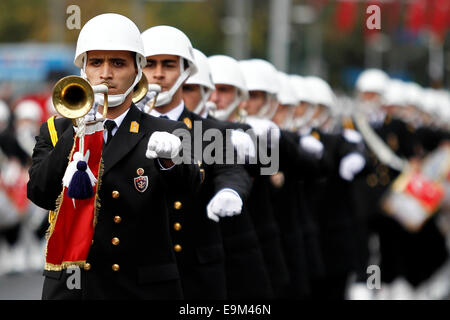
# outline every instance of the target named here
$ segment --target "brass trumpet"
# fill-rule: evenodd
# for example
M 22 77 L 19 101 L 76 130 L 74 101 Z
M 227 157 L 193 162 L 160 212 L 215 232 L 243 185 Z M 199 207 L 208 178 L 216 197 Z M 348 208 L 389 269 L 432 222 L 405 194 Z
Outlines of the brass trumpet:
M 132 100 L 135 105 L 137 103 L 145 97 L 148 91 L 148 81 L 144 73 L 142 71 L 142 75 L 140 80 L 136 85 L 134 88 L 133 92 L 133 96 Z
M 94 93 L 103 93 L 105 104 L 103 110 L 103 117 L 96 122 L 104 120 L 108 109 L 107 102 L 108 87 L 107 84 L 92 86 L 88 81 L 81 77 L 77 76 L 68 76 L 59 80 L 54 86 L 52 96 L 53 103 L 56 111 L 63 117 L 71 119 L 75 122 L 75 120 L 84 116 L 90 111 L 94 104 Z M 142 99 L 147 94 L 148 88 L 148 81 L 143 73 L 141 79 L 136 85 L 133 91 L 133 102 L 136 103 Z
M 87 114 L 94 104 L 94 90 L 88 81 L 78 76 L 68 76 L 59 80 L 55 85 L 53 90 L 52 99 L 55 109 L 62 117 L 68 118 L 73 120 L 82 117 Z

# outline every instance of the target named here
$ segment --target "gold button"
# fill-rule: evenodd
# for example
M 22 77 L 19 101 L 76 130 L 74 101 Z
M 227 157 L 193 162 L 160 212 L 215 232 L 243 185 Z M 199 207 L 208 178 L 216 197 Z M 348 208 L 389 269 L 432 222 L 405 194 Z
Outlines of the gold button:
M 115 237 L 112 239 L 112 244 L 116 246 L 120 243 L 120 242 L 119 238 Z
M 385 186 L 389 184 L 390 182 L 390 178 L 387 174 L 383 174 L 382 176 L 381 174 L 379 181 L 380 179 L 380 184 L 383 186 Z
M 114 222 L 117 224 L 121 223 L 122 219 L 120 216 L 114 216 Z
M 175 224 L 174 222 L 174 230 L 177 231 L 181 230 L 182 227 L 180 223 L 176 222 Z
M 377 185 L 378 181 L 378 179 L 376 175 L 375 174 L 371 174 L 367 176 L 366 181 L 369 187 L 375 187 Z
M 120 194 L 117 190 L 114 190 L 112 193 L 112 198 L 116 199 L 119 198 Z
M 120 268 L 118 264 L 113 264 L 112 266 L 112 270 L 116 272 L 120 270 Z
M 177 210 L 181 209 L 182 205 L 182 203 L 178 201 L 174 202 L 174 208 Z
M 174 250 L 177 252 L 180 252 L 182 249 L 181 245 L 177 244 L 174 246 Z
M 88 271 L 89 269 L 90 271 L 91 267 L 90 263 L 85 263 L 84 266 L 84 270 Z

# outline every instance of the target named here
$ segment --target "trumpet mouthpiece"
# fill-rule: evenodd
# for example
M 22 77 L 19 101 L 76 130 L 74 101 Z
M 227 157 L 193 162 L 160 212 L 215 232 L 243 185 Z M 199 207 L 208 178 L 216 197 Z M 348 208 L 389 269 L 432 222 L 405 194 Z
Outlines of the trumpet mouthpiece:
M 162 90 L 160 85 L 156 84 L 149 84 L 148 89 L 150 91 L 157 92 L 155 93 L 160 93 L 161 91 Z

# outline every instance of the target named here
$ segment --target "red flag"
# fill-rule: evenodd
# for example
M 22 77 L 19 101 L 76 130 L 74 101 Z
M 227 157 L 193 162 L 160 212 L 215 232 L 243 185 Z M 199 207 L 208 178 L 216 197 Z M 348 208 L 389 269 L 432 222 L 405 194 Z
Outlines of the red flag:
M 449 24 L 448 17 L 449 19 L 450 1 L 448 0 L 434 0 L 431 12 L 430 19 L 430 28 L 435 35 L 440 39 L 443 40 Z
M 414 173 L 411 178 L 405 189 L 406 193 L 412 195 L 415 199 L 419 201 L 427 212 L 434 212 L 442 201 L 444 194 L 443 186 L 439 183 L 437 183 L 427 178 L 419 173 Z
M 409 7 L 407 13 L 406 23 L 410 31 L 416 34 L 424 27 L 427 21 L 427 0 L 415 0 L 409 4 Z
M 335 23 L 339 30 L 345 33 L 350 32 L 353 30 L 356 20 L 356 16 L 358 4 L 354 1 L 338 1 L 336 5 L 335 18 Z
M 383 7 L 384 21 L 383 30 L 391 31 L 401 24 L 401 17 L 402 5 L 401 1 L 395 0 L 395 1 L 383 3 Z
M 46 253 L 46 260 L 45 269 L 56 271 L 63 269 L 70 266 L 84 266 L 91 246 L 96 222 L 96 213 L 98 206 L 97 188 L 98 184 L 93 187 L 94 191 L 94 196 L 88 199 L 80 200 L 75 200 L 69 197 L 67 187 L 63 187 L 59 200 L 59 204 L 55 212 L 50 225 Z M 84 147 L 86 151 L 89 150 L 90 155 L 88 160 L 88 165 L 95 177 L 100 181 L 102 172 L 101 165 L 101 161 L 103 138 L 103 127 L 100 122 L 89 130 L 84 137 Z M 70 156 L 70 160 L 73 161 L 74 151 L 80 150 L 80 139 L 76 136 L 73 149 Z

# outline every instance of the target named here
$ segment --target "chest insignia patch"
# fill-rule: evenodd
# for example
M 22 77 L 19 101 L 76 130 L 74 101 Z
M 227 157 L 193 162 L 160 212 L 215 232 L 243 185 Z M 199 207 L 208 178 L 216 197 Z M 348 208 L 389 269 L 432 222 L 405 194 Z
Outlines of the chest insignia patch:
M 148 176 L 139 176 L 134 178 L 134 185 L 137 191 L 138 191 L 142 193 L 147 190 L 148 184 Z

